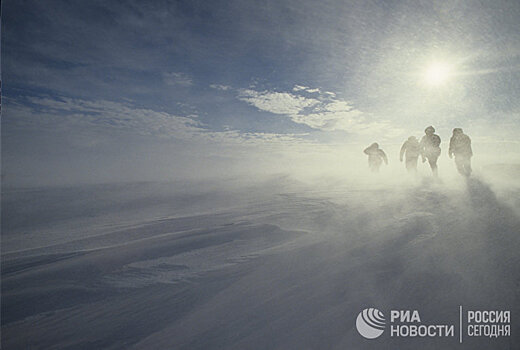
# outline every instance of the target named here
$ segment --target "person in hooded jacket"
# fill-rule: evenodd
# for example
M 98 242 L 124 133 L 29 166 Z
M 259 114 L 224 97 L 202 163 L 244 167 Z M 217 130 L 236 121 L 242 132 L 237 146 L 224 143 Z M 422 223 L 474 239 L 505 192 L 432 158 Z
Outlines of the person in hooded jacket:
M 436 177 L 438 174 L 437 160 L 440 155 L 441 151 L 440 145 L 441 141 L 440 137 L 435 134 L 435 128 L 432 126 L 430 126 L 425 129 L 425 134 L 422 138 L 420 144 L 420 151 L 422 158 L 423 163 L 428 160 L 430 166 L 433 174 Z
M 405 161 L 406 169 L 411 173 L 417 173 L 417 166 L 418 158 L 420 154 L 420 146 L 419 142 L 415 136 L 410 136 L 403 144 L 400 151 L 400 161 L 403 162 L 403 156 L 405 156 Z
M 386 153 L 381 149 L 379 147 L 378 143 L 374 143 L 368 147 L 364 150 L 364 153 L 368 155 L 368 161 L 369 167 L 372 172 L 379 172 L 379 169 L 384 160 L 386 165 L 388 165 L 388 161 Z
M 472 171 L 471 164 L 471 158 L 473 154 L 471 146 L 471 140 L 469 136 L 463 133 L 463 130 L 460 128 L 454 128 L 453 131 L 453 135 L 450 140 L 449 151 L 449 157 L 451 158 L 455 155 L 455 162 L 458 172 L 462 175 L 468 177 L 470 176 Z

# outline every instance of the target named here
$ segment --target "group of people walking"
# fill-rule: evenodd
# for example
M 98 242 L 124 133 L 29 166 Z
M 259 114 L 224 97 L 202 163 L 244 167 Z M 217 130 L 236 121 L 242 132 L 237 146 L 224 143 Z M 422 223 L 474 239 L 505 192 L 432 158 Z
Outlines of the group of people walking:
M 428 126 L 425 130 L 425 134 L 420 141 L 414 136 L 410 136 L 403 144 L 400 151 L 400 161 L 405 160 L 406 169 L 414 174 L 417 170 L 417 165 L 419 157 L 421 157 L 423 164 L 427 159 L 434 176 L 437 176 L 438 172 L 437 161 L 441 153 L 440 143 L 441 139 L 435 132 L 434 126 Z M 464 176 L 469 177 L 472 171 L 471 166 L 471 158 L 473 154 L 471 146 L 471 140 L 468 135 L 464 134 L 462 128 L 454 128 L 450 141 L 448 154 L 450 158 L 455 157 L 455 162 L 458 172 Z M 388 159 L 386 153 L 381 149 L 377 143 L 374 143 L 364 150 L 364 153 L 368 155 L 368 159 L 369 167 L 372 172 L 378 172 L 382 163 L 388 164 Z

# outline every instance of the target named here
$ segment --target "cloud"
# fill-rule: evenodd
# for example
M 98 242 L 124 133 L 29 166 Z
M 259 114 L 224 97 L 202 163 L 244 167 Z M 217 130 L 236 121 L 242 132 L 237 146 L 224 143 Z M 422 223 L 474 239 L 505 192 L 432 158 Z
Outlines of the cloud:
M 224 85 L 218 84 L 211 84 L 210 87 L 214 89 L 223 91 L 227 91 L 231 89 L 231 86 Z
M 8 99 L 7 112 L 5 120 L 10 126 L 58 129 L 66 131 L 74 131 L 96 127 L 106 130 L 112 129 L 142 135 L 164 138 L 173 138 L 186 141 L 228 144 L 255 145 L 272 143 L 282 145 L 312 143 L 312 133 L 304 134 L 284 133 L 244 132 L 227 127 L 223 130 L 215 130 L 206 125 L 194 114 L 179 115 L 147 108 L 136 107 L 131 101 L 119 102 L 104 100 L 89 100 L 64 97 L 36 96 L 27 96 L 14 99 Z M 315 99 L 288 92 L 257 91 L 250 89 L 241 89 L 238 98 L 260 110 L 287 117 L 297 124 L 305 125 L 315 130 L 328 132 L 345 131 L 352 135 L 385 138 L 400 136 L 402 130 L 394 126 L 388 121 L 376 118 L 355 108 L 352 103 L 325 93 L 320 93 Z
M 270 112 L 276 114 L 283 114 L 292 115 L 300 113 L 306 108 L 313 106 L 319 103 L 319 101 L 315 99 L 311 99 L 289 93 L 271 92 L 266 91 L 260 92 L 249 89 L 242 89 L 239 94 L 239 99 L 248 103 L 256 107 L 261 110 Z
M 300 85 L 295 85 L 292 90 L 295 92 L 306 91 L 304 92 L 313 93 L 319 93 L 320 91 L 320 89 L 318 88 L 311 88 L 306 86 Z
M 163 80 L 165 84 L 172 86 L 185 86 L 185 87 L 193 85 L 193 81 L 190 77 L 183 73 L 177 72 L 165 72 L 167 73 L 163 73 Z
M 300 85 L 296 85 L 293 87 L 293 91 L 298 92 L 296 91 L 300 91 L 308 89 L 308 87 Z
M 322 131 L 345 131 L 353 134 L 364 135 L 375 135 L 398 136 L 402 133 L 401 129 L 392 126 L 390 122 L 385 120 L 371 121 L 369 115 L 355 108 L 352 103 L 337 97 L 334 93 L 330 92 L 321 93 L 319 89 L 298 85 L 294 85 L 293 93 L 282 92 L 257 91 L 249 89 L 240 91 L 238 98 L 254 106 L 263 111 L 284 115 L 290 118 L 293 122 L 306 125 L 314 129 Z M 300 95 L 304 93 L 319 93 L 315 99 Z
M 125 103 L 103 100 L 88 100 L 63 97 L 58 98 L 48 97 L 25 96 L 16 99 L 8 98 L 6 112 L 4 120 L 10 127 L 27 128 L 34 127 L 41 131 L 45 128 L 67 132 L 79 131 L 99 127 L 105 130 L 117 130 L 141 135 L 165 138 L 174 138 L 186 141 L 205 142 L 213 142 L 224 144 L 259 145 L 264 144 L 294 144 L 309 143 L 304 138 L 308 134 L 249 132 L 245 133 L 235 130 L 214 131 L 198 120 L 197 115 L 178 116 L 162 111 L 136 107 L 129 102 Z
M 170 136 L 181 138 L 189 137 L 195 133 L 199 133 L 202 129 L 202 123 L 196 119 L 196 115 L 184 116 L 178 116 L 167 113 L 144 108 L 135 108 L 131 104 L 102 100 L 95 101 L 63 97 L 59 98 L 43 97 L 26 97 L 22 103 L 17 105 L 10 113 L 16 115 L 17 120 L 24 116 L 26 120 L 30 116 L 32 123 L 64 128 L 79 128 L 87 126 L 92 126 L 131 131 L 143 135 Z

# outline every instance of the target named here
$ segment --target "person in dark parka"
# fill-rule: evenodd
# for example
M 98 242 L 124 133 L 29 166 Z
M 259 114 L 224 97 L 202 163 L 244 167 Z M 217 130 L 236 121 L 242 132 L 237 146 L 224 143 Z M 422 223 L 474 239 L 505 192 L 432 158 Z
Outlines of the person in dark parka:
M 449 157 L 451 158 L 455 155 L 455 162 L 458 172 L 462 175 L 468 177 L 470 176 L 472 171 L 471 164 L 471 158 L 473 155 L 471 144 L 471 140 L 469 136 L 463 133 L 463 130 L 460 128 L 454 128 L 453 131 L 453 135 L 450 140 L 449 151 Z
M 379 169 L 384 160 L 385 164 L 388 164 L 388 160 L 385 152 L 381 149 L 379 147 L 378 143 L 374 143 L 364 150 L 364 153 L 368 155 L 368 161 L 369 167 L 372 172 L 379 172 Z
M 437 160 L 441 153 L 441 149 L 440 146 L 441 140 L 439 136 L 435 134 L 435 130 L 433 126 L 430 126 L 425 129 L 425 134 L 422 138 L 420 144 L 420 150 L 422 158 L 423 163 L 428 160 L 430 166 L 433 174 L 436 177 L 438 173 Z
M 403 144 L 400 151 L 400 161 L 403 162 L 403 156 L 405 157 L 405 161 L 406 169 L 411 173 L 417 173 L 417 166 L 418 158 L 421 152 L 419 142 L 415 136 L 410 136 Z

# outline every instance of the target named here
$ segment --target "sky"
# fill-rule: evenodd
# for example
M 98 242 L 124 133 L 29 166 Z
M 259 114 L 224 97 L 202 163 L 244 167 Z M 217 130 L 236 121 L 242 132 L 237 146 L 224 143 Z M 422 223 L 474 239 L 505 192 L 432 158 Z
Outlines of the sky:
M 6 184 L 18 185 L 190 178 L 291 171 L 319 173 L 323 165 L 346 168 L 341 159 L 356 158 L 366 162 L 361 150 L 375 140 L 392 151 L 390 160 L 396 160 L 395 150 L 409 135 L 421 136 L 426 125 L 435 125 L 445 151 L 453 127 L 462 127 L 473 139 L 474 148 L 488 161 L 505 162 L 517 157 L 520 108 L 520 2 L 513 1 L 312 1 L 308 0 L 216 1 L 21 1 L 2 0 L 2 175 Z

